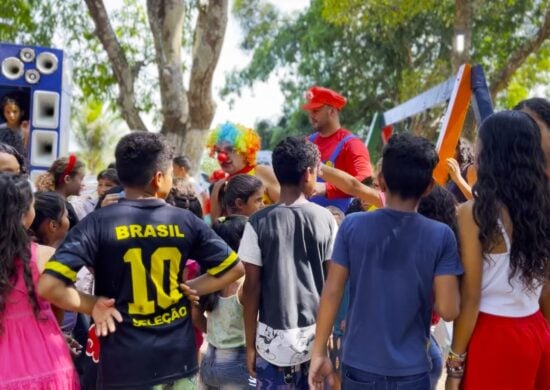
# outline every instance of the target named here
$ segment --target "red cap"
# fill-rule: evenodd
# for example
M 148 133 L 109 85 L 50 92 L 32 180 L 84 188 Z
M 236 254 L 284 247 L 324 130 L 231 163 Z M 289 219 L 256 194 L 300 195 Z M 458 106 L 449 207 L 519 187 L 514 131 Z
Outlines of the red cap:
M 330 89 L 322 87 L 315 86 L 306 91 L 305 98 L 309 101 L 301 107 L 305 110 L 312 110 L 317 109 L 325 105 L 328 105 L 340 110 L 346 105 L 347 101 L 345 97 L 334 91 Z

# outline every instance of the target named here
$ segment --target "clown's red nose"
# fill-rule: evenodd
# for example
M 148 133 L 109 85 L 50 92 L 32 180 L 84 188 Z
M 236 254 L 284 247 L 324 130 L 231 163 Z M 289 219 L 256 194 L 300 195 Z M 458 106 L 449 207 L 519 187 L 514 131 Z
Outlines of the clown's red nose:
M 219 152 L 217 155 L 217 160 L 218 160 L 220 164 L 222 164 L 228 160 L 228 156 L 227 154 L 223 152 Z

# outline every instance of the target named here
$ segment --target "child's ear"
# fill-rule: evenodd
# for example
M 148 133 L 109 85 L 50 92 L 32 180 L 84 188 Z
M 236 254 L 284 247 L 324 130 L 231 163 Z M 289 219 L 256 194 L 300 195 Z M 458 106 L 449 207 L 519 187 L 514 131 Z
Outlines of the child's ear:
M 151 181 L 151 185 L 153 190 L 156 192 L 161 186 L 164 174 L 160 171 L 156 171 Z
M 245 206 L 246 202 L 241 198 L 236 198 L 235 202 L 235 206 L 240 209 L 241 209 Z
M 317 168 L 315 167 L 307 167 L 306 171 L 304 171 L 303 180 L 304 178 L 304 183 L 308 183 L 315 180 L 316 176 L 315 174 Z
M 379 190 L 382 192 L 387 192 L 387 185 L 385 181 L 385 179 L 381 171 L 378 175 L 378 180 Z
M 47 225 L 47 229 L 52 232 L 56 230 L 58 225 L 59 224 L 55 221 L 51 219 L 50 219 Z

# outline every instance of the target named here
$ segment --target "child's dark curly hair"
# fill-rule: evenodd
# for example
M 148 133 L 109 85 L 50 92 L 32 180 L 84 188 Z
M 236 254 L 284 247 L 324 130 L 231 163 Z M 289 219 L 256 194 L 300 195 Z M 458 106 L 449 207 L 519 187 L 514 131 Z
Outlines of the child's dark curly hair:
M 450 227 L 458 240 L 458 229 L 456 208 L 458 204 L 453 194 L 443 187 L 439 185 L 435 185 L 432 191 L 426 196 L 421 199 L 418 208 L 418 213 L 426 217 L 443 223 Z
M 485 255 L 490 253 L 501 240 L 501 233 L 497 221 L 504 207 L 508 212 L 513 225 L 510 256 L 511 277 L 517 274 L 527 288 L 532 289 L 540 282 L 545 283 L 549 275 L 550 249 L 550 198 L 548 178 L 545 172 L 546 162 L 541 146 L 540 129 L 529 115 L 520 111 L 504 111 L 492 115 L 483 122 L 478 133 L 480 148 L 477 158 L 478 166 L 476 183 L 473 188 L 474 196 L 473 212 L 475 221 L 479 228 L 479 238 Z
M 302 137 L 287 137 L 278 143 L 273 151 L 272 158 L 273 168 L 276 176 L 280 184 L 294 185 L 295 186 L 299 185 L 305 171 L 309 168 L 315 168 L 320 160 L 320 154 L 318 149 L 313 143 Z
M 153 177 L 155 173 L 159 171 L 166 172 L 172 164 L 173 148 L 168 142 L 164 136 L 158 133 L 154 133 L 141 131 L 135 131 L 121 138 L 116 147 L 115 153 L 116 161 L 116 170 L 121 183 L 125 186 L 138 188 L 147 186 Z
M 199 218 L 203 218 L 202 206 L 199 200 L 194 193 L 188 193 L 181 191 L 178 187 L 173 187 L 167 197 L 166 200 L 167 203 L 179 208 L 189 210 Z

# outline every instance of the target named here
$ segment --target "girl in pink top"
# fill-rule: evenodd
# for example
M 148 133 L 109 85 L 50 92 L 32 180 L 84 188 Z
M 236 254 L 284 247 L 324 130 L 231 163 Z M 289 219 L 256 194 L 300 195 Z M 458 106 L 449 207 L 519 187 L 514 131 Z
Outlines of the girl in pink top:
M 0 177 L 0 384 L 0 390 L 15 389 L 79 389 L 78 377 L 73 365 L 67 345 L 54 316 L 50 304 L 36 295 L 36 286 L 43 264 L 54 253 L 52 248 L 31 244 L 30 239 L 26 232 L 34 218 L 33 197 L 29 183 L 24 176 L 2 173 Z

